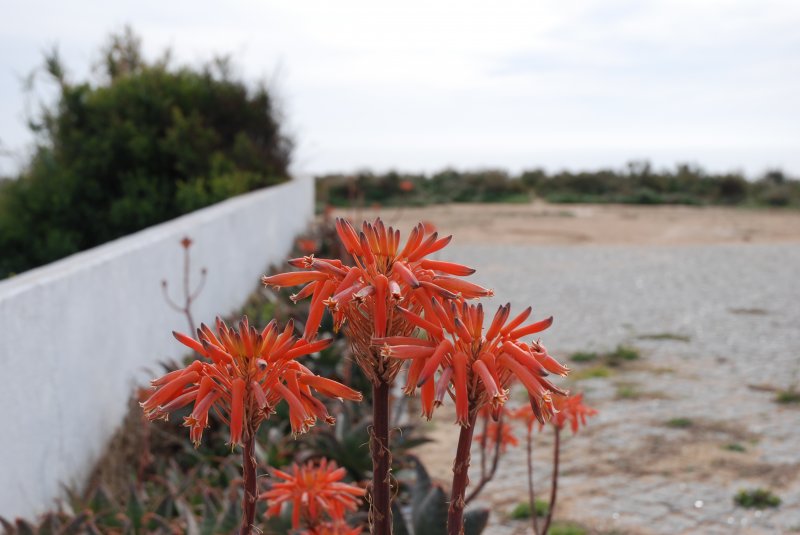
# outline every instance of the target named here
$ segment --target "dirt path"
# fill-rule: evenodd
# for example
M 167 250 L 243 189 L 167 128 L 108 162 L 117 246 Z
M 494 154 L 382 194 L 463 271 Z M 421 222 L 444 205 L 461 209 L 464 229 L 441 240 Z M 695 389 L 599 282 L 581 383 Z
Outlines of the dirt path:
M 388 223 L 405 230 L 420 220 L 432 221 L 443 233 L 457 235 L 458 243 L 571 244 L 642 244 L 665 245 L 727 243 L 764 243 L 800 241 L 800 211 L 705 207 L 667 206 L 648 207 L 624 205 L 553 205 L 542 203 L 524 204 L 470 204 L 438 205 L 421 208 L 396 208 L 340 211 L 356 219 L 373 218 L 379 214 Z

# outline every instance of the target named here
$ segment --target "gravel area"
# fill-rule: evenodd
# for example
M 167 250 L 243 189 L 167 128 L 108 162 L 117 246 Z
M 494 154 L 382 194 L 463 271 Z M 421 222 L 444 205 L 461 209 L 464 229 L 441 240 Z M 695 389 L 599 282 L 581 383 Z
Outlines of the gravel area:
M 562 381 L 574 391 L 585 391 L 587 403 L 601 411 L 578 436 L 566 438 L 563 447 L 564 463 L 556 518 L 580 523 L 597 533 L 789 533 L 800 529 L 800 404 L 776 404 L 776 392 L 800 386 L 800 243 L 689 245 L 524 245 L 509 243 L 458 243 L 458 233 L 445 257 L 478 268 L 473 281 L 493 286 L 496 296 L 485 304 L 489 311 L 509 300 L 514 311 L 532 304 L 536 318 L 555 315 L 555 324 L 541 337 L 553 354 L 569 364 L 569 354 L 579 351 L 608 351 L 623 343 L 640 349 L 640 359 L 605 371 L 609 376 Z M 507 512 L 526 497 L 525 451 L 522 447 L 511 450 L 503 459 L 497 476 L 478 500 L 494 508 L 489 535 L 530 532 L 525 522 L 507 520 Z M 444 412 L 433 433 L 441 440 L 422 451 L 437 476 L 446 478 L 457 431 Z M 734 506 L 733 497 L 740 489 L 767 488 L 783 500 L 779 507 L 761 511 Z M 541 490 L 548 486 L 550 434 L 536 436 L 536 483 Z M 578 378 L 599 364 L 570 364 Z M 684 428 L 668 424 L 682 418 Z

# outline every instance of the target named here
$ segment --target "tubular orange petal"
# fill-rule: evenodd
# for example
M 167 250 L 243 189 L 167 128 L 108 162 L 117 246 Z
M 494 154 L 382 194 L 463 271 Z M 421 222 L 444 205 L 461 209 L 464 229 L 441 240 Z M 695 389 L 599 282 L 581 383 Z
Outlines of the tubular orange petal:
M 453 383 L 455 391 L 455 399 L 457 422 L 461 425 L 465 427 L 469 425 L 469 405 L 467 379 L 467 364 L 468 356 L 463 352 L 459 351 L 453 355 L 452 359 L 453 377 Z
M 264 409 L 268 404 L 266 396 L 262 387 L 257 381 L 251 381 L 250 386 L 258 407 L 260 409 Z
M 397 307 L 397 310 L 411 323 L 437 338 L 441 338 L 443 335 L 443 331 L 441 327 L 437 325 L 402 307 Z
M 434 352 L 435 348 L 417 345 L 396 345 L 394 346 L 387 346 L 388 351 L 386 355 L 394 358 L 405 359 L 417 359 L 430 357 Z
M 435 347 L 436 343 L 430 340 L 415 337 L 397 336 L 388 336 L 390 337 L 376 338 L 372 338 L 372 344 L 376 346 L 391 345 L 389 346 L 400 345 L 415 345 L 429 347 Z
M 374 318 L 374 333 L 376 337 L 383 337 L 386 335 L 388 282 L 387 276 L 380 274 L 375 277 Z
M 493 406 L 501 404 L 505 401 L 504 396 L 498 387 L 497 383 L 491 374 L 483 361 L 479 360 L 473 363 L 472 367 L 480 378 L 484 385 L 484 388 L 491 398 Z
M 199 372 L 203 369 L 202 362 L 200 361 L 195 361 L 185 368 L 172 371 L 157 379 L 151 381 L 152 386 L 156 387 L 164 385 L 170 382 L 176 378 L 192 371 Z
M 230 445 L 241 444 L 244 412 L 244 405 L 245 383 L 242 378 L 238 377 L 232 381 L 230 417 Z
M 530 353 L 523 350 L 514 343 L 510 341 L 503 342 L 502 348 L 506 353 L 510 355 L 518 362 L 523 365 L 532 372 L 540 376 L 546 376 L 550 374 L 547 371 Z
M 528 392 L 530 396 L 536 397 L 538 399 L 542 398 L 547 392 L 541 384 L 534 376 L 531 371 L 518 362 L 508 354 L 502 354 L 498 360 L 498 364 L 505 367 L 521 382 Z
M 435 299 L 431 299 L 431 307 L 436 317 L 444 328 L 451 333 L 455 333 L 457 330 L 454 324 L 453 319 L 454 314 L 451 307 L 450 312 L 445 309 L 439 301 Z
M 523 323 L 529 316 L 533 309 L 529 306 L 524 310 L 510 322 L 504 326 L 501 330 L 501 334 L 506 335 Z
M 294 347 L 285 353 L 284 358 L 287 359 L 292 359 L 321 351 L 329 347 L 333 343 L 334 339 L 332 338 L 327 338 L 314 341 L 315 342 L 308 342 L 304 340 L 300 340 L 295 343 Z
M 233 362 L 233 357 L 228 353 L 213 344 L 209 342 L 204 340 L 204 348 L 209 358 L 213 361 L 218 364 L 228 364 Z
M 414 359 L 411 363 L 408 369 L 406 380 L 406 384 L 404 388 L 404 393 L 407 395 L 412 395 L 414 391 L 421 372 L 425 365 L 426 361 L 423 359 Z
M 457 317 L 455 317 L 453 322 L 457 333 L 461 339 L 467 343 L 471 343 L 473 339 L 471 334 L 461 319 Z
M 304 337 L 307 341 L 313 339 L 316 335 L 320 326 L 325 306 L 324 301 L 329 298 L 334 287 L 334 281 L 328 279 L 322 286 L 320 290 L 314 293 L 304 331 Z
M 422 415 L 426 417 L 429 421 L 432 417 L 434 406 L 436 387 L 435 381 L 431 380 L 424 383 L 421 388 L 420 396 L 420 400 L 422 411 Z
M 418 244 L 413 250 L 409 250 L 408 257 L 408 262 L 415 262 L 419 260 L 427 254 L 427 249 L 431 247 L 436 241 L 438 237 L 438 233 L 434 232 Z
M 197 372 L 193 371 L 181 375 L 172 380 L 160 388 L 144 402 L 141 405 L 147 413 L 180 394 L 184 387 L 189 384 L 196 382 L 199 377 Z
M 205 352 L 201 343 L 188 336 L 178 332 L 172 331 L 173 336 L 181 343 L 186 346 L 198 353 L 204 356 L 207 356 Z
M 185 392 L 168 403 L 160 407 L 160 412 L 165 413 L 169 413 L 184 407 L 196 399 L 197 395 L 197 389 L 190 389 Z
M 410 252 L 416 249 L 419 244 L 423 238 L 424 234 L 421 225 L 418 225 L 413 228 L 405 245 L 401 252 L 398 254 L 398 258 L 406 258 Z
M 442 372 L 436 384 L 435 400 L 434 402 L 437 406 L 442 404 L 446 393 L 447 393 L 453 373 L 453 367 L 446 367 Z
M 312 282 L 304 286 L 298 293 L 290 295 L 290 300 L 295 304 L 313 294 L 316 288 L 320 281 L 312 281 Z
M 349 222 L 341 218 L 337 218 L 336 225 L 337 232 L 348 253 L 361 255 L 361 249 L 358 237 L 354 229 Z
M 537 360 L 544 368 L 553 373 L 563 376 L 567 376 L 570 370 L 569 368 L 561 364 L 548 354 L 546 353 L 534 353 L 534 355 Z
M 449 262 L 425 259 L 420 262 L 420 266 L 424 269 L 429 269 L 457 276 L 468 276 L 473 274 L 476 270 L 460 264 Z
M 445 299 L 452 300 L 459 298 L 457 294 L 446 289 L 432 282 L 426 281 L 421 281 L 420 284 L 423 287 L 427 289 L 434 294 L 439 296 Z
M 421 285 L 417 278 L 411 270 L 406 266 L 404 262 L 400 261 L 396 261 L 392 267 L 392 272 L 397 274 L 400 279 L 411 287 L 413 288 L 417 288 Z
M 359 241 L 361 249 L 361 255 L 363 256 L 365 263 L 370 265 L 375 263 L 375 258 L 374 256 L 366 235 L 362 232 L 359 236 Z
M 197 419 L 198 415 L 196 413 L 198 404 L 203 402 L 210 395 L 214 389 L 216 384 L 210 376 L 205 376 L 200 379 L 199 386 L 197 391 L 195 408 L 192 413 Z
M 319 271 L 299 271 L 295 272 L 291 272 L 262 277 L 263 284 L 280 288 L 285 287 L 296 286 L 309 283 L 309 282 L 328 279 L 329 275 Z
M 449 340 L 443 339 L 439 344 L 434 352 L 425 365 L 418 379 L 417 386 L 421 386 L 426 381 L 431 378 L 443 360 L 444 356 L 453 350 L 453 345 Z
M 553 317 L 551 316 L 543 320 L 524 327 L 519 328 L 514 330 L 509 333 L 509 337 L 516 339 L 543 331 L 551 326 L 553 322 Z
M 464 298 L 469 299 L 494 295 L 493 292 L 476 284 L 460 279 L 442 276 L 438 276 L 434 279 L 434 283 L 438 286 L 450 292 L 462 295 Z
M 362 401 L 362 394 L 359 392 L 333 380 L 316 375 L 312 375 L 304 374 L 299 376 L 298 381 L 302 384 L 309 385 L 321 393 L 331 397 L 356 401 Z
M 339 279 L 346 277 L 348 273 L 348 269 L 343 268 L 335 265 L 329 261 L 318 259 L 314 259 L 310 267 L 316 270 L 333 276 Z

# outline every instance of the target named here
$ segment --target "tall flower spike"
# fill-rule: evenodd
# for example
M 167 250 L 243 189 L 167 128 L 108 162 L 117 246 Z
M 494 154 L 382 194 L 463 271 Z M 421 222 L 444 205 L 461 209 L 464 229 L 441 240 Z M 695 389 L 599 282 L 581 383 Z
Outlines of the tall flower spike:
M 241 444 L 244 430 L 255 428 L 272 413 L 279 402 L 284 399 L 288 404 L 292 429 L 295 434 L 305 432 L 319 417 L 329 422 L 333 420 L 319 401 L 312 396 L 314 390 L 325 396 L 355 400 L 362 399 L 360 393 L 334 381 L 315 375 L 295 359 L 322 350 L 331 343 L 330 339 L 311 342 L 294 337 L 291 321 L 282 331 L 274 320 L 261 332 L 250 326 L 245 316 L 236 329 L 229 328 L 222 320 L 217 319 L 215 332 L 203 324 L 199 330 L 197 339 L 178 333 L 173 333 L 176 339 L 201 356 L 183 369 L 174 371 L 152 381 L 154 391 L 141 405 L 148 419 L 168 419 L 169 413 L 193 403 L 193 410 L 184 420 L 184 425 L 190 429 L 190 437 L 197 447 L 200 443 L 204 429 L 209 425 L 209 414 L 213 409 L 229 427 L 231 445 Z
M 509 322 L 510 305 L 500 306 L 484 335 L 482 304 L 470 305 L 463 301 L 442 308 L 433 300 L 430 307 L 435 311 L 424 318 L 409 310 L 400 309 L 402 315 L 427 333 L 428 341 L 422 341 L 414 337 L 394 337 L 390 339 L 375 339 L 374 343 L 382 345 L 384 354 L 397 358 L 412 360 L 406 392 L 412 393 L 416 387 L 435 381 L 434 395 L 422 396 L 423 412 L 428 418 L 446 391 L 455 399 L 457 420 L 462 426 L 468 426 L 473 412 L 488 404 L 496 413 L 508 398 L 508 386 L 516 379 L 527 389 L 532 410 L 538 420 L 542 423 L 556 411 L 553 396 L 560 397 L 568 394 L 547 379 L 548 374 L 566 375 L 569 370 L 555 360 L 540 342 L 524 343 L 520 338 L 541 332 L 552 324 L 552 318 L 524 325 L 530 313 L 529 308 Z
M 341 481 L 346 473 L 345 468 L 338 468 L 335 462 L 322 459 L 318 465 L 310 462 L 303 465 L 294 464 L 289 471 L 271 470 L 276 480 L 269 490 L 260 495 L 258 499 L 269 500 L 269 506 L 266 513 L 268 517 L 279 515 L 284 504 L 292 504 L 292 527 L 297 530 L 302 523 L 311 528 L 310 533 L 349 533 L 354 531 L 327 531 L 334 528 L 339 529 L 349 528 L 344 523 L 345 514 L 349 511 L 356 511 L 362 498 L 367 493 L 364 489 Z M 324 531 L 314 531 L 315 526 L 326 526 Z M 324 515 L 333 521 L 328 523 Z
M 444 301 L 460 297 L 469 299 L 492 295 L 492 291 L 458 278 L 474 274 L 474 269 L 455 263 L 429 259 L 428 256 L 444 248 L 451 240 L 450 236 L 441 238 L 420 222 L 412 231 L 402 248 L 400 233 L 377 218 L 373 223 L 364 222 L 358 231 L 345 219 L 336 219 L 336 229 L 344 248 L 352 258 L 352 266 L 335 259 L 320 259 L 312 255 L 290 260 L 290 265 L 303 270 L 263 277 L 264 284 L 276 287 L 303 286 L 291 299 L 311 298 L 311 308 L 304 332 L 305 339 L 314 338 L 326 307 L 333 315 L 335 330 L 345 326 L 357 361 L 370 379 L 391 382 L 402 364 L 401 360 L 383 358 L 371 348 L 371 339 L 389 336 L 409 336 L 416 326 L 405 316 L 397 313 L 396 305 L 401 304 L 409 310 L 419 314 L 433 299 Z

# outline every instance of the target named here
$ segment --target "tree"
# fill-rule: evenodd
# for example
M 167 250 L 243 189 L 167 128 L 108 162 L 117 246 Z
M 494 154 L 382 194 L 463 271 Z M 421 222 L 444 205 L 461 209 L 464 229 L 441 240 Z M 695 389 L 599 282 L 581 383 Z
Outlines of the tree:
M 232 76 L 228 58 L 214 60 L 199 68 L 171 67 L 168 52 L 160 60 L 149 63 L 142 56 L 140 39 L 129 28 L 112 36 L 101 52 L 100 81 L 70 82 L 56 50 L 45 56 L 45 73 L 59 85 L 56 103 L 42 109 L 29 124 L 37 136 L 37 146 L 29 164 L 20 177 L 0 190 L 0 275 L 26 270 L 230 197 L 287 179 L 292 144 L 282 131 L 272 97 L 263 84 L 252 88 Z

